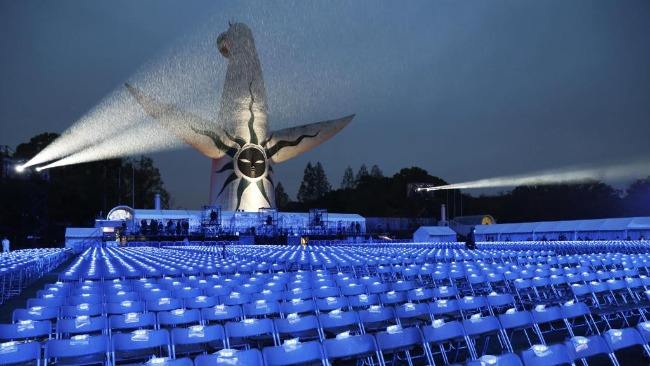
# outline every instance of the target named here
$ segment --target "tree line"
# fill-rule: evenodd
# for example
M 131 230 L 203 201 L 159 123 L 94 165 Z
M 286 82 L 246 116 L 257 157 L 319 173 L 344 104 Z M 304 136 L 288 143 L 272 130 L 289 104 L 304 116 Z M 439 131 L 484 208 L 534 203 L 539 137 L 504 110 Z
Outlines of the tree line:
M 142 156 L 135 158 L 114 159 L 60 167 L 38 173 L 27 169 L 24 174 L 12 174 L 0 180 L 0 236 L 8 235 L 17 246 L 27 247 L 31 246 L 38 247 L 60 244 L 66 227 L 82 226 L 89 227 L 94 226 L 94 219 L 99 216 L 105 217 L 109 210 L 118 205 L 134 205 L 139 208 L 153 208 L 155 194 L 160 193 L 163 207 L 168 207 L 170 196 L 164 185 L 161 175 L 151 158 Z M 8 158 L 14 161 L 27 161 L 56 139 L 59 135 L 51 133 L 44 133 L 31 138 L 28 142 L 18 145 L 13 153 L 6 151 L 0 152 L 2 158 Z
M 413 188 L 418 184 L 444 185 L 449 183 L 419 167 L 403 168 L 391 176 L 386 176 L 379 167 L 362 165 L 355 171 L 349 166 L 345 169 L 341 182 L 334 189 L 321 162 L 306 164 L 296 199 L 291 199 L 280 182 L 275 186 L 276 204 L 280 210 L 304 212 L 312 208 L 324 208 L 331 212 L 356 213 L 369 217 L 439 218 L 440 204 L 447 204 L 449 217 L 464 215 L 491 214 L 500 222 L 514 222 L 636 216 L 650 216 L 650 177 L 638 179 L 623 189 L 617 189 L 601 181 L 570 185 L 523 186 L 495 194 L 475 196 L 457 190 L 418 192 Z M 92 226 L 97 215 L 105 217 L 109 209 L 122 204 L 142 208 L 152 208 L 155 193 L 161 193 L 163 207 L 169 207 L 170 198 L 158 169 L 149 157 L 107 160 L 74 165 L 13 177 L 0 177 L 0 236 L 8 235 L 17 246 L 43 246 L 60 244 L 67 226 Z M 0 157 L 21 161 L 27 161 L 52 142 L 59 135 L 47 133 L 35 136 L 26 143 L 18 145 L 13 153 L 0 150 Z

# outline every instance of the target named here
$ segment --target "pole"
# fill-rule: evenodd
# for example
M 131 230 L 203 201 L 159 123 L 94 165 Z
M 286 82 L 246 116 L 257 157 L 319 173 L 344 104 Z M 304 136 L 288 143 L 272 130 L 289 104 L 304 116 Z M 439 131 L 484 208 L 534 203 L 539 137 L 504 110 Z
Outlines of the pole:
M 131 207 L 134 208 L 135 206 L 135 169 L 133 163 L 132 165 L 132 177 L 131 181 L 132 185 L 132 203 Z

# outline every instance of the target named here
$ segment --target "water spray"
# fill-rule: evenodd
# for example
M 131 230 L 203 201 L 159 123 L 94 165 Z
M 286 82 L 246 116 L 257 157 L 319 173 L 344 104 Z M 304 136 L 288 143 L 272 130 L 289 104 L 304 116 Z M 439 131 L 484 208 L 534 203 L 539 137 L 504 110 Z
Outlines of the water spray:
M 574 169 L 570 170 L 566 169 L 542 172 L 533 174 L 498 177 L 432 187 L 422 187 L 415 189 L 418 191 L 429 191 L 459 189 L 476 189 L 523 186 L 549 185 L 560 184 L 572 184 L 583 183 L 598 180 L 608 180 L 608 181 L 639 177 L 641 175 L 650 174 L 650 161 L 613 165 L 603 167 Z

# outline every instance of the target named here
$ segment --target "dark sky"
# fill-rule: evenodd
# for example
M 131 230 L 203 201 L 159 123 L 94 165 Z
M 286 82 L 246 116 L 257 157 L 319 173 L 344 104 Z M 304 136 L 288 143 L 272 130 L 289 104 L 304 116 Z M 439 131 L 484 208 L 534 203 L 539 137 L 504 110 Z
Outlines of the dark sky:
M 195 91 L 202 92 L 206 115 L 215 114 L 226 64 L 211 44 L 230 19 L 246 22 L 253 29 L 265 75 L 271 112 L 269 117 L 271 129 L 358 113 L 353 123 L 326 144 L 276 168 L 277 177 L 295 195 L 306 162 L 321 160 L 334 186 L 338 186 L 344 167 L 377 164 L 389 175 L 403 167 L 417 165 L 451 182 L 579 165 L 629 161 L 650 157 L 650 4 L 647 0 L 609 1 L 556 0 L 379 2 L 375 1 L 271 2 L 157 1 L 72 1 L 0 0 L 0 144 L 16 145 L 43 131 L 62 132 L 146 65 L 165 63 L 165 51 L 210 58 L 216 67 Z M 195 208 L 207 202 L 209 161 L 188 148 L 152 154 L 178 207 Z M 202 77 L 189 59 L 165 70 Z M 201 40 L 195 50 L 182 40 L 187 37 Z

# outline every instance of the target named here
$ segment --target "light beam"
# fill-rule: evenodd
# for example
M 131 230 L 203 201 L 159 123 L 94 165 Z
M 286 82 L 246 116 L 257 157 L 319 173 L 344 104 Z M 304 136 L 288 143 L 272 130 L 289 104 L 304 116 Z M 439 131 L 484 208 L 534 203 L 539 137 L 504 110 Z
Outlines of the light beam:
M 507 187 L 564 184 L 574 184 L 587 182 L 597 180 L 605 180 L 610 181 L 638 177 L 641 175 L 650 174 L 650 161 L 639 162 L 626 164 L 613 165 L 602 167 L 574 169 L 570 170 L 566 169 L 542 172 L 531 174 L 489 178 L 465 182 L 432 187 L 420 187 L 416 191 L 428 191 L 458 189 L 474 189 Z

